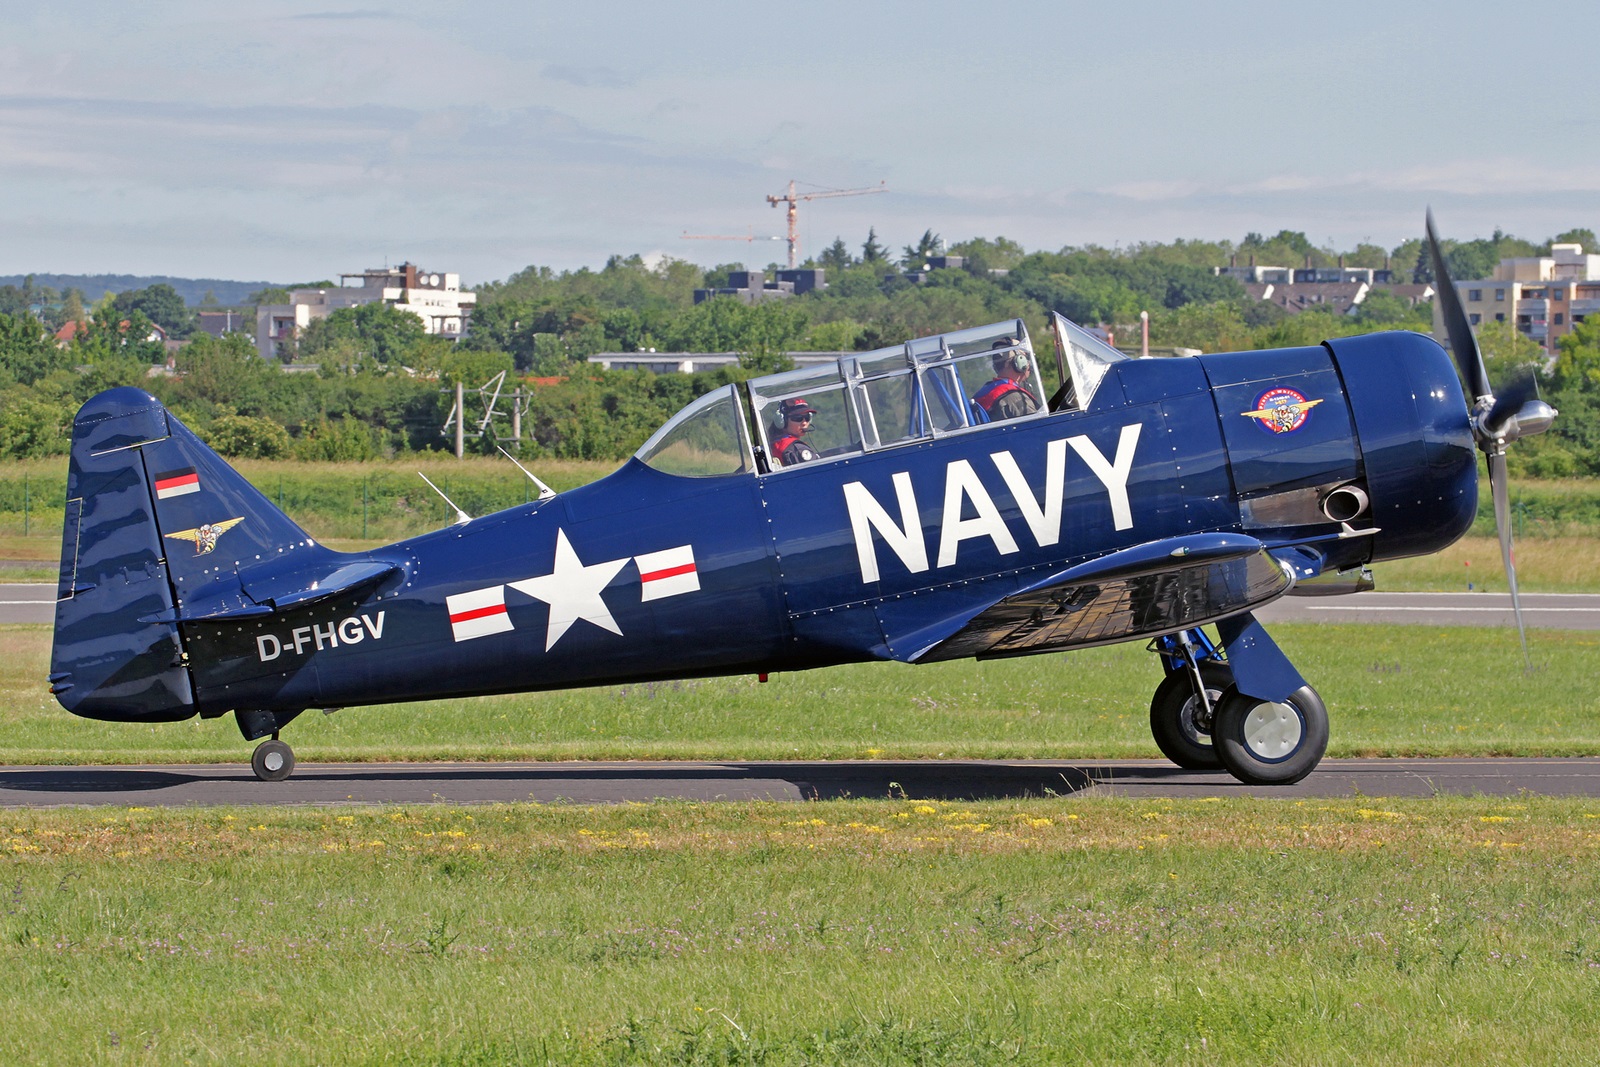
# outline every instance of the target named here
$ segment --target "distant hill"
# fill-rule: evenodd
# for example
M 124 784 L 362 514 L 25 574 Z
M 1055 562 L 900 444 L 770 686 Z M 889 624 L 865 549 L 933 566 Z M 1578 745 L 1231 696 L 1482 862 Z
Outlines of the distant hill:
M 277 284 L 260 281 L 235 281 L 215 279 L 193 279 L 164 276 L 98 275 L 65 275 L 40 273 L 33 275 L 35 286 L 54 288 L 59 292 L 72 288 L 82 290 L 86 304 L 93 304 L 106 294 L 146 288 L 152 284 L 163 283 L 170 286 L 192 307 L 199 306 L 209 290 L 221 306 L 239 306 L 247 304 L 250 294 Z M 0 276 L 0 286 L 8 285 L 21 286 L 26 275 Z

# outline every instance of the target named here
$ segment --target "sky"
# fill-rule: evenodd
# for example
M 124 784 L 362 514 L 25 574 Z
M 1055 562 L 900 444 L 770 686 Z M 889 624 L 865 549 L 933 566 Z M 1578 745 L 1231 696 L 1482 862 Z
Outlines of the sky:
M 0 8 L 0 272 L 158 274 L 292 283 L 408 261 L 479 285 L 532 266 L 600 268 L 613 253 L 759 265 L 783 259 L 784 211 L 766 203 L 767 194 L 884 186 L 886 192 L 803 202 L 798 210 L 802 257 L 841 237 L 857 252 L 870 228 L 895 251 L 931 230 L 949 241 L 1005 235 L 1030 250 L 1304 231 L 1318 246 L 1395 245 L 1418 235 L 1430 204 L 1445 237 L 1486 237 L 1496 228 L 1537 241 L 1577 226 L 1600 230 L 1600 81 L 1586 71 L 1600 5 L 1518 9 L 1478 0 L 1323 4 L 1073 0 L 651 4 L 609 0 L 436 3 L 315 0 L 227 5 L 210 0 L 65 1 Z M 683 233 L 761 236 L 756 242 L 683 240 Z

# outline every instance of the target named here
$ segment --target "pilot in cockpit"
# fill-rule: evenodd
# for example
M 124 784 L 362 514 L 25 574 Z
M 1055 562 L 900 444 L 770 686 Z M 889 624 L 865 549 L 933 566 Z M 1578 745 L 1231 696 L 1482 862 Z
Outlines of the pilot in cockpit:
M 811 432 L 811 424 L 816 411 L 802 398 L 797 397 L 782 401 L 779 406 L 778 418 L 770 430 L 771 456 L 784 467 L 814 460 L 819 456 L 802 438 Z
M 990 422 L 1007 420 L 1030 414 L 1038 410 L 1039 401 L 1026 384 L 1032 372 L 1031 359 L 1026 351 L 1018 347 L 1019 342 L 1014 338 L 1003 338 L 993 343 L 994 352 L 991 357 L 996 377 L 985 384 L 973 397 L 973 405 L 982 410 Z

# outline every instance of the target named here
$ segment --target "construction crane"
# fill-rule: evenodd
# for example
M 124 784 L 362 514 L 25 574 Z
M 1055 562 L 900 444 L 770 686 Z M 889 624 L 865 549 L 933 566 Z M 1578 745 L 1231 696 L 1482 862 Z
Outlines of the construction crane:
M 886 192 L 886 183 L 881 181 L 879 186 L 844 190 L 825 190 L 809 193 L 796 193 L 796 181 L 790 180 L 786 194 L 767 195 L 766 199 L 770 205 L 775 207 L 781 203 L 787 204 L 787 223 L 788 267 L 793 270 L 798 264 L 799 238 L 797 224 L 797 208 L 800 201 Z
M 752 242 L 756 240 L 782 241 L 783 237 L 772 235 L 754 235 L 753 231 L 746 235 L 719 235 L 691 234 L 686 231 L 680 235 L 680 239 L 707 240 L 723 241 L 730 240 Z

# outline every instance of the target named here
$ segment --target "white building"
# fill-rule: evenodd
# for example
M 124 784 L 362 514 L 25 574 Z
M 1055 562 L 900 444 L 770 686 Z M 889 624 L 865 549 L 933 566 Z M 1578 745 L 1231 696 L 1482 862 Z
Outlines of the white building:
M 370 269 L 361 273 L 340 275 L 340 286 L 326 289 L 309 288 L 292 290 L 288 304 L 257 307 L 256 347 L 263 356 L 287 359 L 293 355 L 295 340 L 309 323 L 325 318 L 335 310 L 381 302 L 419 316 L 427 333 L 455 340 L 466 333 L 477 293 L 461 291 L 459 274 L 426 273 L 409 262 L 394 268 Z

